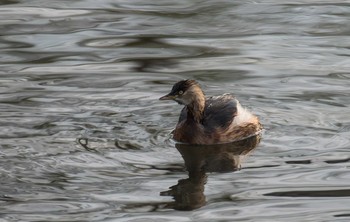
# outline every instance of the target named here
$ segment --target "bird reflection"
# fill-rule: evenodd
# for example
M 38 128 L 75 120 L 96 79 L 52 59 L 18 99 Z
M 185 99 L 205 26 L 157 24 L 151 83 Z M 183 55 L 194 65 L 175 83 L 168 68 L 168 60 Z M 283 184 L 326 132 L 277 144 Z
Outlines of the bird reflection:
M 204 189 L 207 179 L 206 172 L 232 172 L 240 169 L 242 160 L 256 148 L 260 141 L 262 135 L 257 135 L 246 139 L 232 143 L 211 145 L 193 145 L 177 143 L 176 147 L 183 157 L 189 177 L 186 179 L 180 179 L 176 185 L 170 187 L 168 191 L 164 191 L 159 194 L 162 196 L 172 196 L 175 201 L 167 205 L 167 208 L 172 208 L 178 210 L 193 210 L 204 206 L 206 202 L 206 198 L 204 194 Z

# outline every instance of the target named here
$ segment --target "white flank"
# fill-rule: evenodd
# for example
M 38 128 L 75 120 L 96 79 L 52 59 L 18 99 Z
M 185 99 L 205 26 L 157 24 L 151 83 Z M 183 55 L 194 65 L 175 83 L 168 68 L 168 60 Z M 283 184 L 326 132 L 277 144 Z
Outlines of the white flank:
M 237 116 L 235 117 L 233 122 L 232 125 L 240 125 L 244 123 L 250 122 L 254 116 L 249 111 L 242 107 L 238 101 L 237 102 Z

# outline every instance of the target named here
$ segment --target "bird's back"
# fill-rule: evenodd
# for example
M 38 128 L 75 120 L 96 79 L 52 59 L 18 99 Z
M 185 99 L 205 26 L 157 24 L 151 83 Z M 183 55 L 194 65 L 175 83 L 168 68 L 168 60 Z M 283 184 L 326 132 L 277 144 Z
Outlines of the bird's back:
M 230 94 L 225 94 L 223 95 L 210 97 L 206 99 L 206 103 L 204 111 L 203 120 L 202 124 L 203 124 L 207 131 L 213 130 L 217 128 L 225 128 L 229 126 L 230 125 L 237 114 L 237 105 L 238 101 L 235 98 L 235 97 Z
M 211 130 L 220 127 L 227 127 L 233 120 L 237 112 L 237 101 L 233 95 L 229 94 L 225 94 L 220 96 L 215 96 L 206 98 L 205 106 L 202 121 L 203 126 L 208 130 Z M 179 120 L 179 123 L 186 121 L 187 117 L 187 108 L 186 106 L 182 109 Z
M 186 106 L 182 109 L 177 126 L 174 132 L 174 139 L 175 139 L 181 142 L 197 144 L 207 144 L 224 143 L 246 138 L 248 136 L 256 134 L 261 128 L 258 118 L 243 108 L 241 106 L 236 98 L 230 94 L 224 94 L 224 95 L 209 97 L 206 98 L 205 106 L 203 116 L 201 123 L 195 123 L 188 120 L 187 117 L 188 110 Z

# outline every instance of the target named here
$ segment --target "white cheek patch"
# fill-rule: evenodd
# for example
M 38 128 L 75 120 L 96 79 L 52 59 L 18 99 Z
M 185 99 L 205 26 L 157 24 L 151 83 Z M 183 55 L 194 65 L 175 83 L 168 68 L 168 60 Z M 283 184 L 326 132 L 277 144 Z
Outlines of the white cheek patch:
M 178 97 L 174 99 L 175 101 L 182 105 L 188 105 L 184 102 L 186 101 Z

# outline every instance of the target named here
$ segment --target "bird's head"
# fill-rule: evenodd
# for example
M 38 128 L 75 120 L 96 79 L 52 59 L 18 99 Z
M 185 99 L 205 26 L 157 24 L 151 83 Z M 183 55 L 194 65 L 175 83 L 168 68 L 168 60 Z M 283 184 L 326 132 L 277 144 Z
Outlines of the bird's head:
M 170 93 L 160 98 L 160 100 L 173 100 L 183 105 L 188 105 L 192 103 L 196 98 L 196 96 L 200 96 L 204 95 L 198 83 L 194 80 L 191 80 L 187 79 L 189 80 L 184 80 L 180 81 L 175 84 L 174 85 Z

